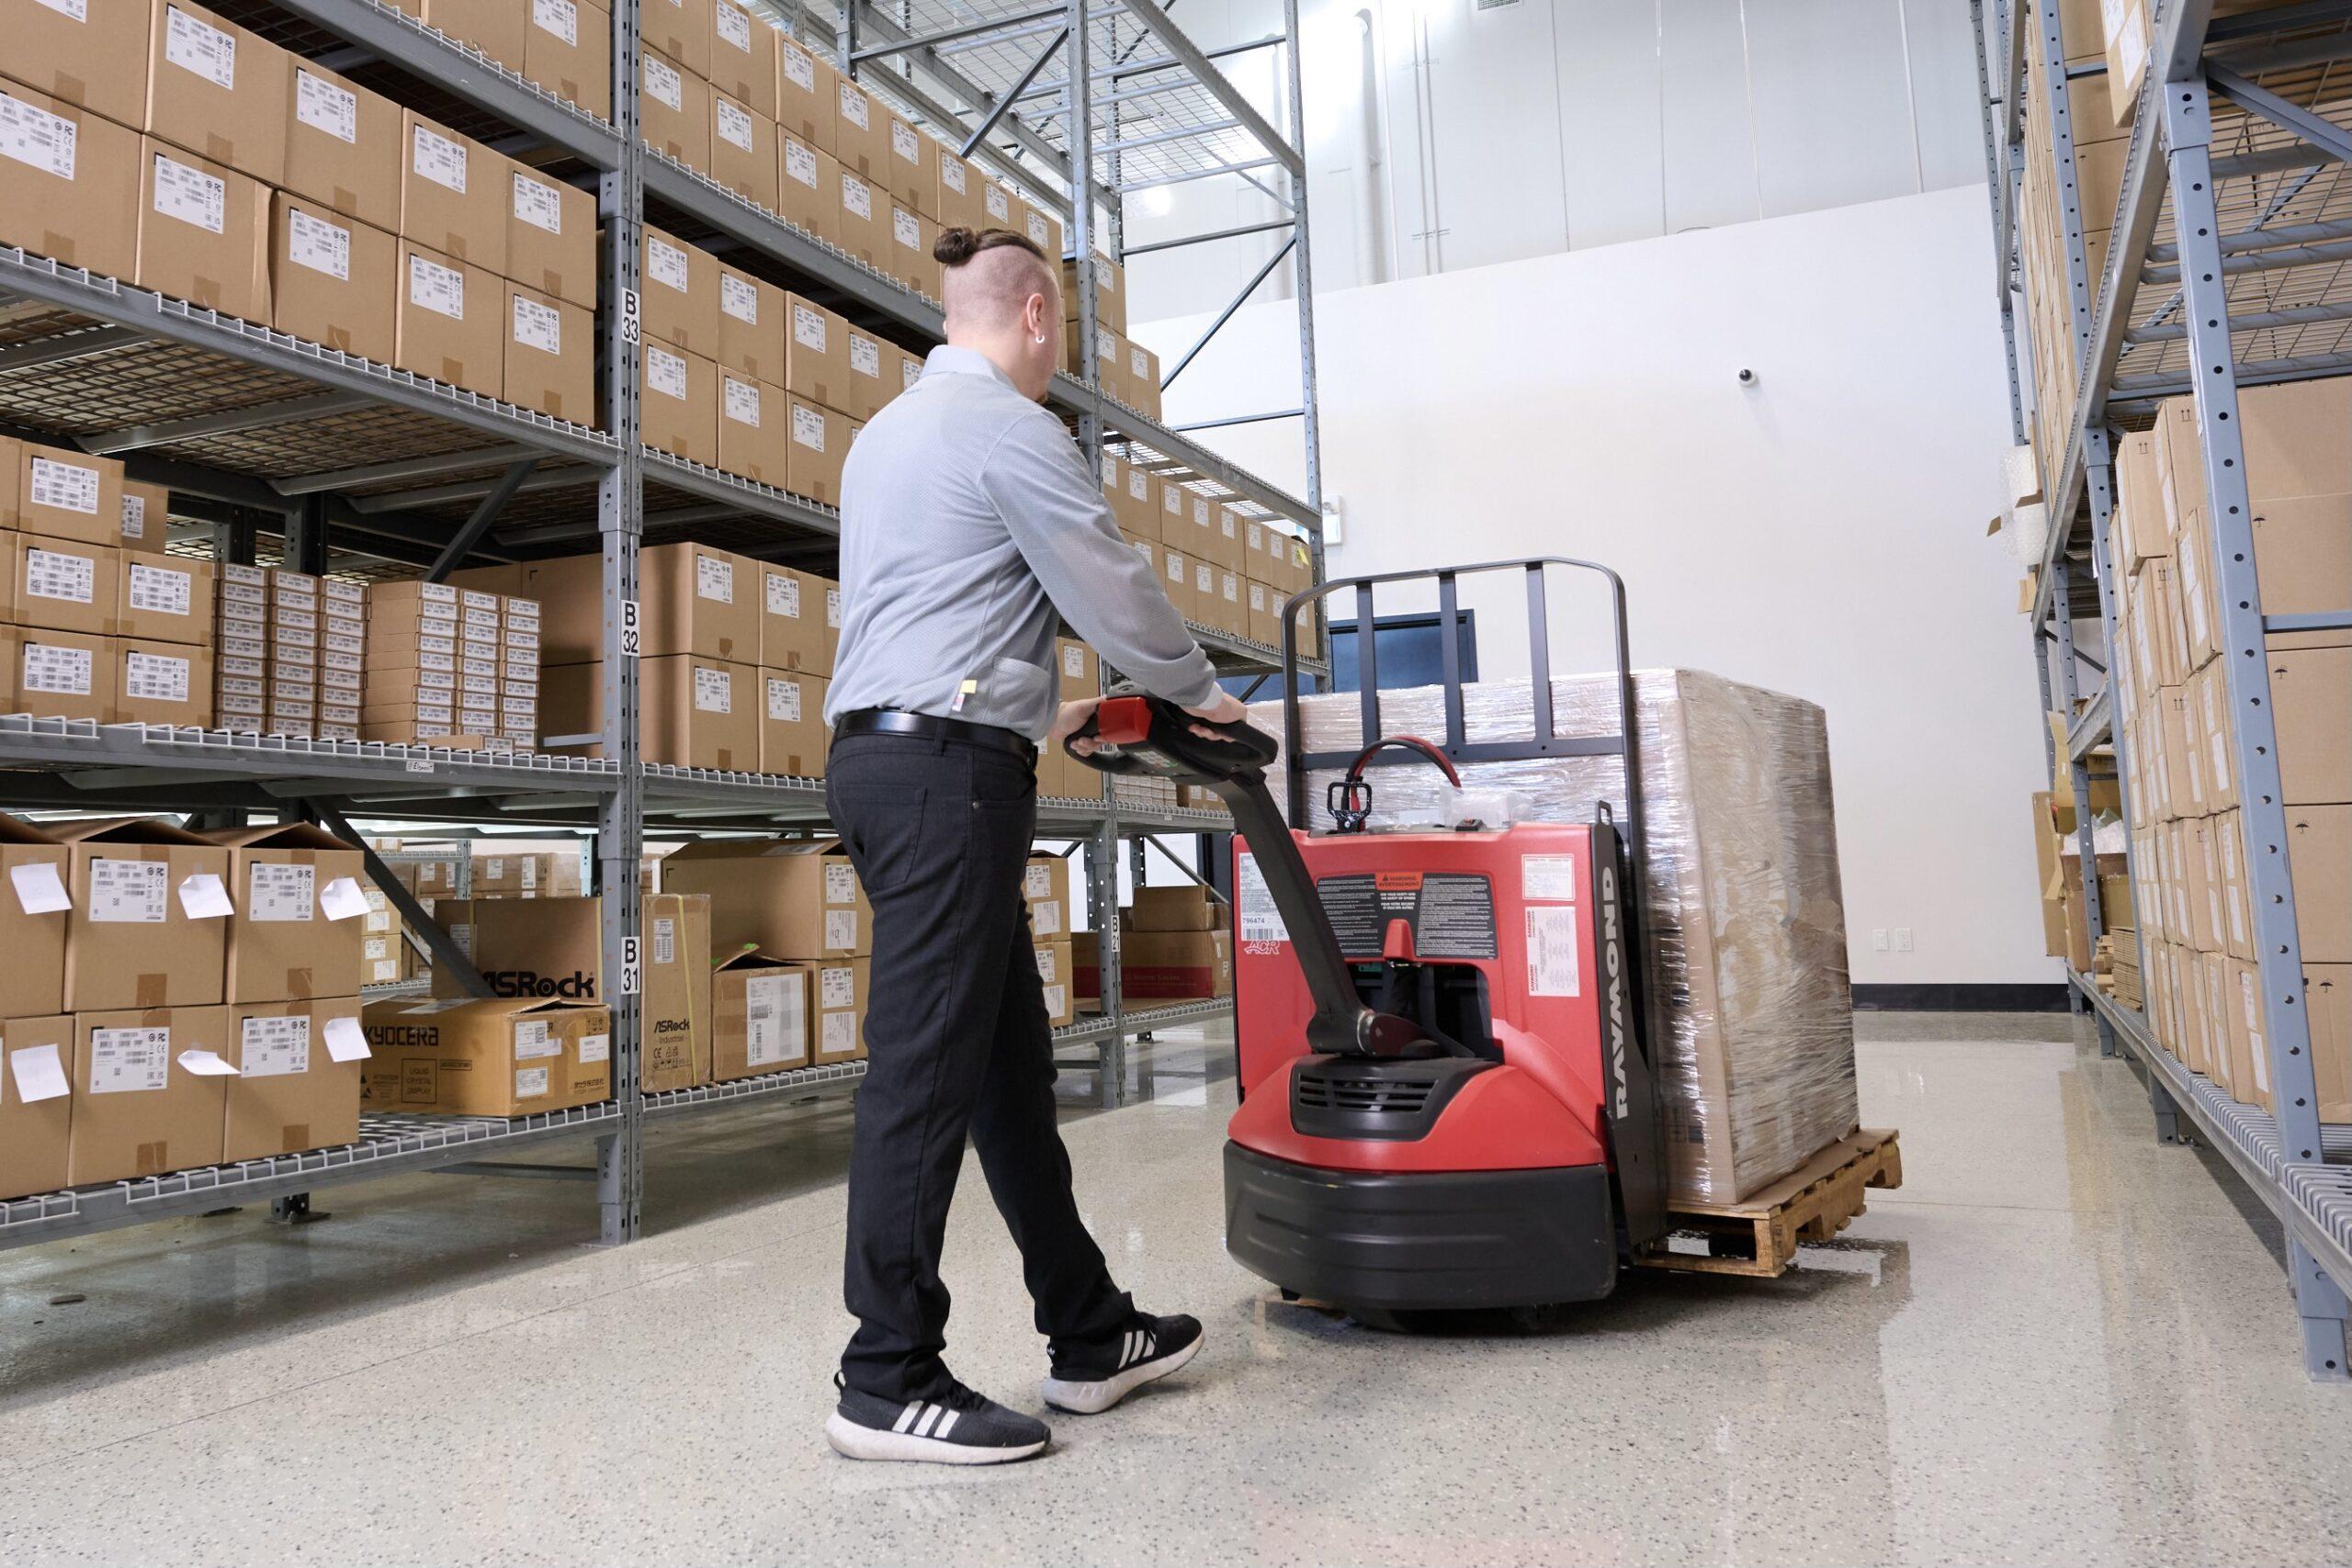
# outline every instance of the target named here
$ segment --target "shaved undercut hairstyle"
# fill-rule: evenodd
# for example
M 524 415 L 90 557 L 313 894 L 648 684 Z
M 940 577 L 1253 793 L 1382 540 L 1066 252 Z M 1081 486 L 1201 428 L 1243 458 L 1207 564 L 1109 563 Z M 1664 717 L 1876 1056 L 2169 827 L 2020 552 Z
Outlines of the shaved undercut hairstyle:
M 1031 294 L 1058 295 L 1058 272 L 1039 247 L 1024 235 L 996 228 L 977 231 L 953 226 L 942 231 L 933 247 L 934 258 L 944 265 L 946 303 L 954 313 L 967 312 L 980 321 L 1002 321 L 1016 314 Z

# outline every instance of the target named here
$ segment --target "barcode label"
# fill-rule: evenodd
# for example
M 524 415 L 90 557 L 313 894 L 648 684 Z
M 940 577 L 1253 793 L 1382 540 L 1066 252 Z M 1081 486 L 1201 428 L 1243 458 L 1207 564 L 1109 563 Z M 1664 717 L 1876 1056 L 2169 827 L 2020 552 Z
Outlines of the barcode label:
M 420 123 L 413 129 L 412 172 L 456 193 L 465 194 L 468 179 L 468 151 L 465 145 Z
M 813 151 L 796 141 L 786 138 L 784 148 L 784 170 L 786 177 L 814 191 L 817 185 L 818 164 Z
M 235 37 L 173 6 L 167 12 L 165 57 L 168 62 L 206 78 L 223 89 L 233 89 L 235 68 Z
M 723 412 L 728 420 L 757 429 L 761 423 L 761 393 L 756 384 L 739 380 L 729 374 L 723 378 Z
M 37 456 L 31 459 L 30 500 L 37 505 L 95 515 L 98 513 L 101 476 L 96 468 L 59 462 Z
M 683 82 L 680 73 L 665 62 L 649 54 L 643 57 L 644 77 L 648 91 L 657 99 L 673 111 L 683 111 Z
M 726 671 L 699 666 L 694 669 L 693 693 L 695 707 L 699 711 L 725 714 L 731 713 L 731 675 Z
M 766 715 L 771 720 L 786 723 L 798 723 L 802 715 L 802 696 L 799 682 L 789 678 L 769 677 L 766 682 Z
M 27 546 L 25 552 L 24 592 L 30 596 L 88 604 L 94 603 L 95 558 Z
M 796 577 L 772 572 L 766 575 L 764 595 L 767 613 L 796 618 L 799 616 L 799 581 Z
M 645 346 L 645 371 L 647 382 L 651 389 L 672 398 L 684 400 L 687 396 L 687 366 L 684 358 L 648 343 Z
M 356 146 L 357 101 L 356 94 L 299 67 L 296 73 L 296 111 L 299 121 Z
M 162 1090 L 167 1086 L 170 1057 L 170 1030 L 166 1027 L 92 1030 L 89 1089 L 93 1094 Z
M 724 558 L 699 553 L 695 559 L 697 597 L 731 604 L 734 601 L 734 572 L 732 563 Z
M 816 353 L 826 353 L 828 346 L 827 323 L 821 312 L 809 307 L 795 303 L 794 310 L 794 340 Z
M 825 424 L 821 415 L 808 406 L 797 403 L 792 406 L 792 434 L 795 441 L 820 453 L 825 450 Z
M 533 0 L 532 10 L 534 23 L 543 30 L 561 39 L 568 47 L 576 47 L 578 42 L 578 9 L 571 0 Z
M 288 259 L 296 264 L 347 282 L 350 276 L 351 231 L 319 219 L 298 209 L 288 209 Z
M 558 237 L 562 233 L 560 192 L 553 186 L 515 172 L 511 183 L 511 211 L 513 217 Z
M 748 153 L 752 150 L 753 128 L 751 114 L 721 96 L 715 99 L 716 128 L 721 139 Z M 730 7 L 723 6 L 719 8 L 723 16 Z
M 77 161 L 78 128 L 74 122 L 0 91 L 0 154 L 69 182 L 74 178 Z
M 880 372 L 880 354 L 878 343 L 852 333 L 849 336 L 849 360 L 854 372 L 878 378 Z
M 758 321 L 758 291 L 752 283 L 730 274 L 722 274 L 720 280 L 720 302 L 723 312 L 747 324 L 756 325 Z
M 190 660 L 131 651 L 126 657 L 124 696 L 172 703 L 186 703 L 190 697 Z
M 540 304 L 517 294 L 513 298 L 512 328 L 514 340 L 519 344 L 558 355 L 561 355 L 561 317 L 557 308 Z
M 783 68 L 787 76 L 802 90 L 813 92 L 815 73 L 812 59 L 796 45 L 786 39 L 780 46 Z
M 464 317 L 464 276 L 458 269 L 444 266 L 413 254 L 410 256 L 409 279 L 409 299 L 411 303 L 461 321 Z
M 21 685 L 27 691 L 68 695 L 91 695 L 93 689 L 94 656 L 89 649 L 28 641 L 23 649 Z
M 153 208 L 158 213 L 218 234 L 225 231 L 226 182 L 159 153 L 154 155 Z
M 842 200 L 845 209 L 864 220 L 870 220 L 872 216 L 872 194 L 870 188 L 864 180 L 854 175 L 844 173 L 842 177 Z
M 249 868 L 248 895 L 244 915 L 249 921 L 285 922 L 311 922 L 316 903 L 316 874 L 313 865 L 254 862 Z

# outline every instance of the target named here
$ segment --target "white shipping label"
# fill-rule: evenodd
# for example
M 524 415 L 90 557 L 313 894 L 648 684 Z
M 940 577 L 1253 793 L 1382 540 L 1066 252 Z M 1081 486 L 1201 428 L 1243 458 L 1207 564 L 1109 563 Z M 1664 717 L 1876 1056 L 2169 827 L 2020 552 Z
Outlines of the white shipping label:
M 1085 649 L 1071 643 L 1061 649 L 1062 671 L 1065 676 L 1073 679 L 1083 679 L 1088 673 Z
M 19 1103 L 31 1104 L 62 1097 L 71 1091 L 55 1043 L 18 1048 L 6 1053 L 8 1066 L 18 1092 Z
M 72 121 L 0 91 L 0 154 L 68 182 L 74 178 L 77 163 L 78 127 Z
M 1184 510 L 1187 492 L 1171 484 L 1163 492 L 1163 510 L 1168 513 L 1181 518 Z
M 40 4 L 77 23 L 87 23 L 87 10 L 86 0 L 40 0 Z
M 192 573 L 132 562 L 129 568 L 128 592 L 130 607 L 135 611 L 185 616 L 190 614 L 192 606 Z
M 1050 897 L 1053 890 L 1052 867 L 1043 864 L 1031 864 L 1024 869 L 1023 881 L 1023 898 L 1032 901 Z
M 96 515 L 98 510 L 101 477 L 97 468 L 59 462 L 37 456 L 31 459 L 30 499 L 37 505 Z
M 911 389 L 922 377 L 923 363 L 910 356 L 902 359 L 902 389 Z
M 168 62 L 206 78 L 223 89 L 233 89 L 235 71 L 235 39 L 232 34 L 215 28 L 176 7 L 168 8 L 164 55 Z
M 676 920 L 673 918 L 657 918 L 653 922 L 653 953 L 652 963 L 657 966 L 666 966 L 675 963 L 676 936 Z
M 857 912 L 854 909 L 826 909 L 824 919 L 824 946 L 832 949 L 852 950 L 857 945 Z
M 687 396 L 687 364 L 683 356 L 674 355 L 649 343 L 644 345 L 646 380 L 650 389 L 683 401 Z
M 576 47 L 578 43 L 578 6 L 570 0 L 532 0 L 532 14 L 534 24 L 541 29 L 562 39 L 568 47 Z
M 792 436 L 795 441 L 821 454 L 825 449 L 825 428 L 823 417 L 812 408 L 797 403 L 792 406 Z
M 514 1023 L 513 1032 L 514 1054 L 517 1060 L 529 1060 L 560 1055 L 561 1040 L 552 1034 L 547 1020 L 519 1020 Z
M 20 908 L 28 915 L 59 912 L 71 908 L 71 898 L 59 874 L 59 863 L 41 861 L 20 863 L 10 868 L 10 877 Z
M 734 572 L 732 563 L 726 558 L 706 554 L 698 554 L 695 558 L 697 596 L 730 605 L 734 601 Z
M 992 222 L 1000 227 L 1010 220 L 1010 199 L 1006 192 L 991 183 L 984 183 L 984 201 L 987 212 Z
M 1030 910 L 1033 933 L 1039 937 L 1049 938 L 1059 934 L 1063 928 L 1059 900 L 1046 899 L 1031 903 Z
M 648 237 L 647 273 L 653 280 L 680 292 L 689 291 L 689 259 L 685 251 L 659 239 Z
M 827 1054 L 839 1055 L 854 1052 L 856 1047 L 856 1014 L 844 1011 L 824 1015 L 821 1027 L 820 1049 Z
M 28 642 L 24 646 L 21 683 L 28 692 L 43 692 L 57 694 L 89 695 L 93 690 L 94 656 L 90 649 L 57 645 Z
M 1244 852 L 1238 860 L 1239 939 L 1245 943 L 1257 942 L 1283 943 L 1288 942 L 1287 929 L 1254 853 Z
M 788 40 L 779 43 L 783 69 L 795 85 L 804 91 L 813 91 L 815 75 L 814 62 L 808 54 Z
M 203 228 L 216 234 L 224 232 L 226 209 L 226 182 L 159 153 L 153 159 L 153 209 L 157 213 Z
M 849 121 L 860 130 L 869 129 L 869 101 L 862 89 L 847 82 L 840 84 L 839 110 L 842 118 Z
M 880 352 L 878 342 L 851 333 L 848 341 L 850 364 L 854 372 L 878 378 L 880 374 Z
M 812 190 L 817 186 L 818 164 L 814 152 L 797 141 L 787 138 L 785 142 L 783 166 L 786 177 Z
M 1150 475 L 1148 470 L 1139 467 L 1130 468 L 1128 479 L 1128 490 L 1131 499 L 1136 501 L 1148 501 Z
M 305 1015 L 283 1017 L 250 1017 L 242 1021 L 238 1068 L 242 1076 L 250 1078 L 306 1073 L 310 1066 L 311 1020 Z
M 965 195 L 967 191 L 966 166 L 961 160 L 943 148 L 940 162 L 940 175 L 944 186 L 953 189 L 957 195 Z
M 1038 974 L 1041 980 L 1050 983 L 1057 979 L 1057 950 L 1052 944 L 1036 946 L 1033 951 Z
M 440 134 L 423 124 L 414 125 L 412 141 L 412 172 L 458 194 L 465 194 L 468 186 L 469 156 L 466 144 Z
M 761 421 L 761 395 L 756 383 L 741 381 L 729 375 L 722 378 L 723 411 L 726 419 L 754 428 L 759 427 Z
M 1527 907 L 1525 941 L 1530 996 L 1575 997 L 1580 994 L 1577 910 L 1572 906 Z
M 752 116 L 746 111 L 721 96 L 714 100 L 717 131 L 721 139 L 748 153 L 752 150 L 753 130 Z M 722 15 L 729 8 L 721 6 Z
M 797 973 L 753 976 L 746 979 L 746 1058 L 751 1066 L 775 1066 L 801 1060 L 806 1055 L 806 987 L 802 975 Z
M 355 93 L 299 67 L 296 73 L 296 113 L 298 121 L 356 146 L 357 100 Z
M 192 919 L 226 918 L 234 912 L 232 901 L 220 877 L 211 873 L 195 873 L 181 881 L 176 890 L 180 905 L 187 917 Z
M 799 582 L 798 578 L 780 573 L 768 573 L 765 579 L 765 605 L 768 613 L 796 618 L 799 615 Z
M 513 174 L 510 206 L 512 216 L 549 234 L 560 236 L 562 231 L 560 193 L 556 187 L 527 176 L 518 171 Z
M 721 39 L 735 49 L 748 52 L 751 49 L 751 22 L 748 13 L 725 0 L 720 0 L 716 8 L 718 31 Z
M 699 711 L 725 714 L 731 713 L 731 676 L 729 671 L 698 666 L 693 671 L 693 696 L 695 707 Z
M 89 604 L 99 584 L 99 562 L 86 555 L 68 555 L 62 550 L 41 550 L 28 545 L 24 553 L 24 590 L 37 600 L 65 600 L 70 604 Z
M 1211 595 L 1216 592 L 1214 569 L 1206 563 L 1195 563 L 1194 573 L 1194 587 L 1197 594 Z
M 683 111 L 683 80 L 680 73 L 667 62 L 649 54 L 642 57 L 645 85 L 650 94 L 673 111 Z
M 822 354 L 828 351 L 828 330 L 824 315 L 817 310 L 795 303 L 793 316 L 794 340 L 816 353 Z
M 1057 1016 L 1067 1010 L 1067 989 L 1064 984 L 1053 983 L 1043 986 L 1043 998 L 1045 1007 L 1050 1016 Z
M 411 303 L 462 321 L 465 313 L 463 273 L 458 269 L 441 265 L 413 253 L 409 259 L 408 295 Z
M 1103 482 L 1114 491 L 1118 478 L 1117 458 L 1106 454 L 1102 458 L 1102 468 Z
M 168 1027 L 148 1028 L 93 1029 L 88 1083 L 92 1093 L 132 1092 L 160 1090 L 167 1086 L 170 1057 L 170 1031 Z
M 1049 230 L 1046 218 L 1040 213 L 1031 212 L 1026 215 L 1026 230 L 1031 242 L 1041 249 L 1046 249 L 1049 243 Z
M 788 678 L 770 677 L 766 682 L 766 716 L 772 720 L 786 723 L 797 723 L 802 716 L 802 698 L 799 682 Z
M 856 1007 L 855 971 L 848 967 L 826 967 L 820 970 L 820 1009 L 824 1010 L 850 1009 Z
M 863 220 L 870 220 L 872 217 L 872 190 L 864 180 L 855 175 L 844 173 L 842 179 L 842 202 L 845 209 Z
M 190 1074 L 200 1077 L 238 1076 L 238 1070 L 217 1053 L 207 1049 L 189 1049 L 178 1053 L 176 1059 L 179 1066 Z
M 730 274 L 722 273 L 720 279 L 720 305 L 725 313 L 747 324 L 758 325 L 758 298 L 756 287 L 749 281 Z
M 898 244 L 920 250 L 922 238 L 919 220 L 916 215 L 901 208 L 893 208 L 893 231 Z
M 368 1059 L 373 1055 L 367 1043 L 360 1021 L 356 1017 L 346 1015 L 329 1019 L 326 1022 L 323 1033 L 330 1058 L 337 1063 Z
M 1205 498 L 1194 496 L 1193 500 L 1193 522 L 1195 525 L 1205 528 L 1211 525 L 1209 504 Z
M 609 1033 L 582 1034 L 580 1040 L 578 1061 L 584 1066 L 605 1062 L 609 1059 Z
M 249 868 L 248 900 L 244 915 L 249 921 L 311 922 L 316 903 L 316 874 L 313 865 L 254 863 Z
M 124 696 L 169 703 L 185 703 L 189 700 L 191 678 L 189 660 L 131 650 L 125 656 Z
M 841 904 L 854 905 L 858 892 L 855 870 L 850 863 L 836 862 L 823 866 L 823 901 L 828 904 Z
M 514 1097 L 519 1100 L 547 1096 L 549 1087 L 549 1070 L 546 1067 L 517 1068 L 514 1077 Z
M 921 160 L 921 149 L 917 135 L 910 125 L 900 121 L 894 121 L 891 128 L 893 152 L 897 157 L 912 164 L 919 164 Z
M 828 627 L 838 629 L 842 624 L 842 599 L 839 586 L 829 586 L 826 591 L 826 609 Z
M 517 344 L 557 355 L 561 354 L 561 320 L 560 310 L 516 294 L 512 300 L 512 336 Z
M 1140 380 L 1148 378 L 1152 375 L 1147 351 L 1139 346 L 1130 346 L 1130 370 L 1132 375 Z
M 351 231 L 319 219 L 298 209 L 288 209 L 288 259 L 296 264 L 347 282 L 350 276 Z

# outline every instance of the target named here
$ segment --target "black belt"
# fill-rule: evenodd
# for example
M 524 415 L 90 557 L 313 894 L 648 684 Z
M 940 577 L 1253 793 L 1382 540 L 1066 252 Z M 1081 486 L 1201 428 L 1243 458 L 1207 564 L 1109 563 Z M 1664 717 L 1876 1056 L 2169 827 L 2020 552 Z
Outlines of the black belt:
M 836 738 L 858 735 L 898 735 L 927 739 L 962 741 L 1007 751 L 1029 761 L 1035 759 L 1038 747 L 1025 737 L 1011 728 L 899 710 L 870 708 L 843 714 L 834 725 Z

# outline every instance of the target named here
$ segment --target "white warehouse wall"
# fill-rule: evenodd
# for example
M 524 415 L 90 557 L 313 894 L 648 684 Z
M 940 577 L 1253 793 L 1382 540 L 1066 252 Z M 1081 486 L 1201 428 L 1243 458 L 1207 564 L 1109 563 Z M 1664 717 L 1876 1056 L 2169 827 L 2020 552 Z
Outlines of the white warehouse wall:
M 1698 667 L 1815 701 L 1827 712 L 1854 978 L 1860 983 L 2054 982 L 2056 964 L 2043 955 L 2025 800 L 2043 776 L 2027 631 L 2014 611 L 2016 570 L 1984 530 L 1999 505 L 1997 453 L 2009 438 L 2001 342 L 1988 276 L 1989 219 L 1981 185 L 1317 295 L 1325 489 L 1344 505 L 1344 544 L 1332 552 L 1332 576 L 1533 554 L 1582 555 L 1615 565 L 1628 583 L 1634 663 Z M 1170 422 L 1285 405 L 1296 389 L 1294 307 L 1278 302 L 1245 310 L 1170 393 Z M 1297 424 L 1204 432 L 1204 438 L 1269 478 L 1301 482 Z M 1524 671 L 1519 602 L 1482 605 L 1480 660 L 1490 677 Z M 1141 325 L 1136 335 L 1166 355 L 1182 349 L 1205 323 L 1191 318 Z M 1875 951 L 1874 929 L 1911 929 L 1913 952 Z

